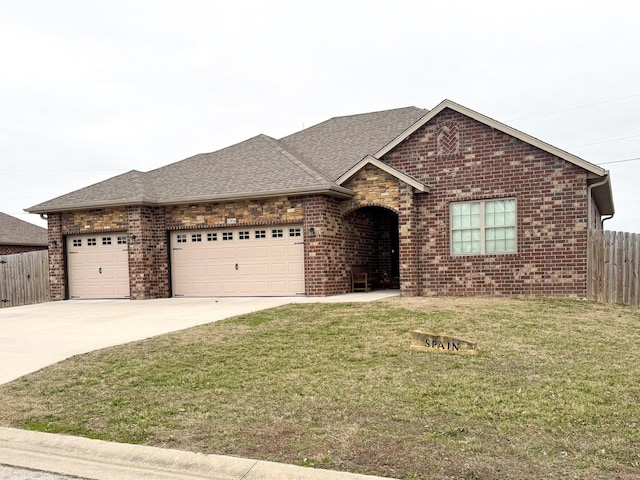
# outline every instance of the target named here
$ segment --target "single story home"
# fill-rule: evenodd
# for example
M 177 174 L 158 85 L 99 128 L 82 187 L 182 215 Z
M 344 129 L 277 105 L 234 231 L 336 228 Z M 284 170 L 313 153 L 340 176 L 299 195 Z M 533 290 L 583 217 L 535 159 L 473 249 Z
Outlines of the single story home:
M 179 296 L 322 296 L 352 291 L 352 268 L 366 269 L 376 280 L 373 286 L 399 287 L 403 295 L 506 295 L 584 297 L 587 293 L 587 240 L 590 229 L 601 229 L 603 217 L 615 214 L 609 173 L 602 168 L 447 99 L 431 110 L 410 107 L 334 118 L 279 139 L 260 135 L 216 152 L 200 154 L 146 173 L 134 170 L 26 209 L 48 218 L 51 298 L 59 300 L 71 298 L 118 298 L 145 299 Z
M 38 250 L 46 250 L 48 246 L 48 240 L 47 229 L 41 227 L 1 212 L 0 213 L 0 255 L 7 255 L 21 253 Z

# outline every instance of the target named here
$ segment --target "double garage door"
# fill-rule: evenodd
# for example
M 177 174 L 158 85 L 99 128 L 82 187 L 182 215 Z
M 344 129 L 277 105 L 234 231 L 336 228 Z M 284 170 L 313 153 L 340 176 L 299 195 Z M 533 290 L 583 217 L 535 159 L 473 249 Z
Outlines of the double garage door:
M 176 231 L 170 233 L 172 287 L 174 296 L 284 296 L 304 294 L 304 260 L 303 229 L 301 225 L 284 225 L 280 226 L 184 231 Z
M 304 250 L 301 224 L 271 227 L 237 228 L 209 230 L 177 231 L 170 233 L 171 268 L 172 290 L 174 296 L 196 297 L 217 296 L 286 296 L 304 294 Z M 126 298 L 130 297 L 127 233 L 110 233 L 68 236 L 66 240 L 69 295 L 74 299 Z
M 126 298 L 130 297 L 129 286 L 128 252 L 127 237 L 125 233 L 115 233 L 111 234 L 97 234 L 68 236 L 66 240 L 69 295 L 71 299 Z

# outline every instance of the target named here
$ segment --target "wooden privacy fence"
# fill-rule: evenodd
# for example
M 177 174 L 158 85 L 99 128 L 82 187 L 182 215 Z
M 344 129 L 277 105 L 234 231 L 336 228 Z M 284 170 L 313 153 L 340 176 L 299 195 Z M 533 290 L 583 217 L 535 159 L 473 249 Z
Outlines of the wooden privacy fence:
M 589 235 L 588 256 L 588 299 L 602 302 L 626 304 L 640 307 L 640 234 L 597 230 L 592 230 Z
M 13 306 L 24 305 L 46 302 L 50 300 L 49 291 L 49 281 L 48 250 L 40 250 L 24 253 L 0 256 L 0 308 Z

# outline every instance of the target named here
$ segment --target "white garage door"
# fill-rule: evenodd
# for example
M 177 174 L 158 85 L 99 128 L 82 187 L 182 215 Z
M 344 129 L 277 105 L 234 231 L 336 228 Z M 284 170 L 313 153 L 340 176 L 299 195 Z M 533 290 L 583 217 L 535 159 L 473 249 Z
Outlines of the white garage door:
M 126 234 L 122 233 L 105 234 L 76 235 L 67 237 L 67 264 L 69 291 L 70 299 L 126 298 L 130 297 L 129 286 L 128 251 Z
M 178 296 L 284 296 L 304 294 L 304 249 L 301 225 L 285 225 L 287 226 L 242 228 L 170 232 L 173 295 Z

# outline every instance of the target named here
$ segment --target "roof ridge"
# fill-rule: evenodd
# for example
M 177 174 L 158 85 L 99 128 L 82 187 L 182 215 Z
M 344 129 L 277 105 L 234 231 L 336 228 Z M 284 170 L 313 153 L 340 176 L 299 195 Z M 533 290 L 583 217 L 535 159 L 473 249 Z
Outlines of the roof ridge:
M 291 133 L 277 140 L 279 141 L 286 139 L 307 130 L 313 129 L 319 126 L 344 119 L 350 119 L 367 116 L 378 115 L 384 113 L 396 112 L 411 109 L 425 111 L 423 116 L 429 113 L 428 109 L 412 106 L 407 106 L 405 107 L 400 107 L 396 108 L 379 110 L 361 113 L 335 116 L 297 131 Z
M 260 136 L 262 140 L 269 144 L 289 160 L 289 161 L 297 166 L 307 173 L 314 177 L 317 182 L 332 185 L 336 184 L 329 177 L 323 174 L 296 156 L 280 144 L 280 141 L 269 136 L 261 134 Z

